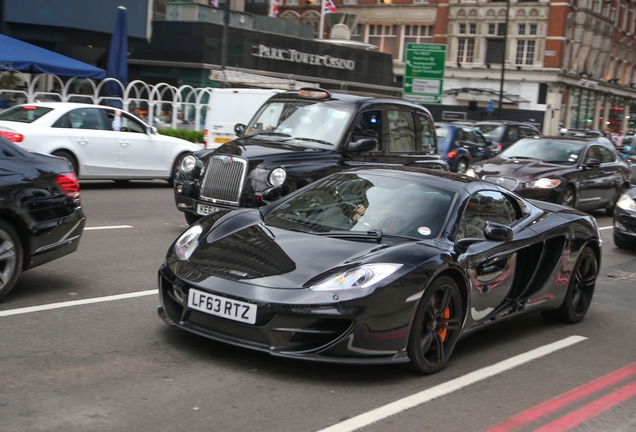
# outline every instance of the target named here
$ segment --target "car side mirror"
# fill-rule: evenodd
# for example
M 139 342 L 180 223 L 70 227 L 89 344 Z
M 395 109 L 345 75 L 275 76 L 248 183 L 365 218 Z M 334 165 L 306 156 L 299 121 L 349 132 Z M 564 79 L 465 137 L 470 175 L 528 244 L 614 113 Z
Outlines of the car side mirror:
M 596 159 L 589 159 L 584 165 L 585 167 L 592 168 L 596 168 L 600 166 L 600 161 L 599 161 Z
M 488 221 L 483 231 L 486 239 L 496 241 L 507 241 L 512 240 L 513 236 L 513 232 L 511 228 L 506 225 Z
M 151 135 L 157 135 L 158 133 L 158 132 L 157 128 L 153 126 L 149 126 L 148 129 L 148 133 Z
M 378 140 L 375 138 L 362 138 L 354 142 L 348 142 L 346 149 L 353 152 L 359 152 L 370 151 L 375 150 L 378 146 Z
M 243 137 L 244 134 L 246 129 L 246 125 L 241 123 L 237 123 L 234 127 L 234 132 L 237 137 Z

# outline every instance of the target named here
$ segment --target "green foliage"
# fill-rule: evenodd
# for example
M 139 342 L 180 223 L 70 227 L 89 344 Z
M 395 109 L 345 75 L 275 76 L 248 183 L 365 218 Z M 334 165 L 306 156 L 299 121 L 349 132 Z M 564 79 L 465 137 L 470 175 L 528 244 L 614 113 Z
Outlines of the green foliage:
M 158 129 L 158 133 L 164 135 L 170 136 L 183 139 L 195 143 L 203 143 L 203 131 L 198 131 L 183 129 Z

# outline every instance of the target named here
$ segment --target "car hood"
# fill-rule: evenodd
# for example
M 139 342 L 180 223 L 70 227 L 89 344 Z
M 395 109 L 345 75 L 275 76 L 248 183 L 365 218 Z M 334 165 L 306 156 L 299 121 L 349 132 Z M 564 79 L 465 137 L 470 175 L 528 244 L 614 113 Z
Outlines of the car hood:
M 193 252 L 188 262 L 191 267 L 187 277 L 192 278 L 192 268 L 201 273 L 194 278 L 202 281 L 210 276 L 214 276 L 269 288 L 286 289 L 302 289 L 334 272 L 362 262 L 379 262 L 404 263 L 399 257 L 415 258 L 421 262 L 422 254 L 425 250 L 431 255 L 438 253 L 432 246 L 422 247 L 421 243 L 413 241 L 398 242 L 392 245 L 382 244 L 370 240 L 347 240 L 266 226 L 262 221 L 258 210 L 239 210 L 222 216 L 200 239 L 198 248 Z M 420 253 L 412 253 L 405 249 L 417 247 Z
M 574 170 L 576 166 L 570 165 L 566 166 L 547 163 L 540 161 L 533 160 L 505 159 L 500 157 L 496 157 L 485 161 L 474 164 L 473 168 L 479 177 L 488 176 L 502 176 L 515 178 L 521 182 L 538 178 L 561 175 L 565 172 Z
M 319 153 L 332 152 L 335 148 L 331 146 L 319 145 L 315 143 L 296 140 L 288 137 L 267 136 L 263 136 L 258 138 L 241 138 L 224 144 L 214 150 L 211 154 L 223 154 L 239 156 L 250 160 L 257 159 L 262 159 L 268 157 L 282 157 L 293 154 L 302 153 Z

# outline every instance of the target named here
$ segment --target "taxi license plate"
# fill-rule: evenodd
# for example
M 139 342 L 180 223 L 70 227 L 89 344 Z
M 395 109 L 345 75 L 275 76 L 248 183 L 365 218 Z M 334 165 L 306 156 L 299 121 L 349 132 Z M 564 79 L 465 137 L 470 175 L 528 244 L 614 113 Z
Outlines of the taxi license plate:
M 216 212 L 221 210 L 221 208 L 202 204 L 197 204 L 197 214 L 205 216 Z
M 256 324 L 257 307 L 256 305 L 207 293 L 191 288 L 188 295 L 188 307 L 208 314 L 232 320 L 249 324 Z

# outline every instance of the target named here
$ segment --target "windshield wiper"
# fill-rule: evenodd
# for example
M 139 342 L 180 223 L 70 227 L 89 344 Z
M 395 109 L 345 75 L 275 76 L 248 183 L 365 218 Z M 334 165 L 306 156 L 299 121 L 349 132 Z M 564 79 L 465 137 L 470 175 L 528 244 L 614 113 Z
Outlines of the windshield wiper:
M 512 159 L 529 160 L 536 160 L 538 159 L 534 157 L 524 156 L 510 156 L 507 158 Z
M 374 240 L 378 242 L 376 243 L 381 243 L 383 237 L 383 233 L 381 230 L 359 231 L 349 231 L 344 230 L 344 231 L 315 232 L 311 233 L 315 235 L 339 238 L 363 239 L 368 240 Z
M 279 132 L 261 131 L 258 132 L 253 135 L 268 135 L 273 136 L 292 137 L 290 136 L 292 135 Z
M 299 140 L 306 141 L 315 142 L 327 145 L 333 146 L 333 144 L 329 142 L 322 140 L 313 138 L 303 137 L 294 137 L 294 139 Z

